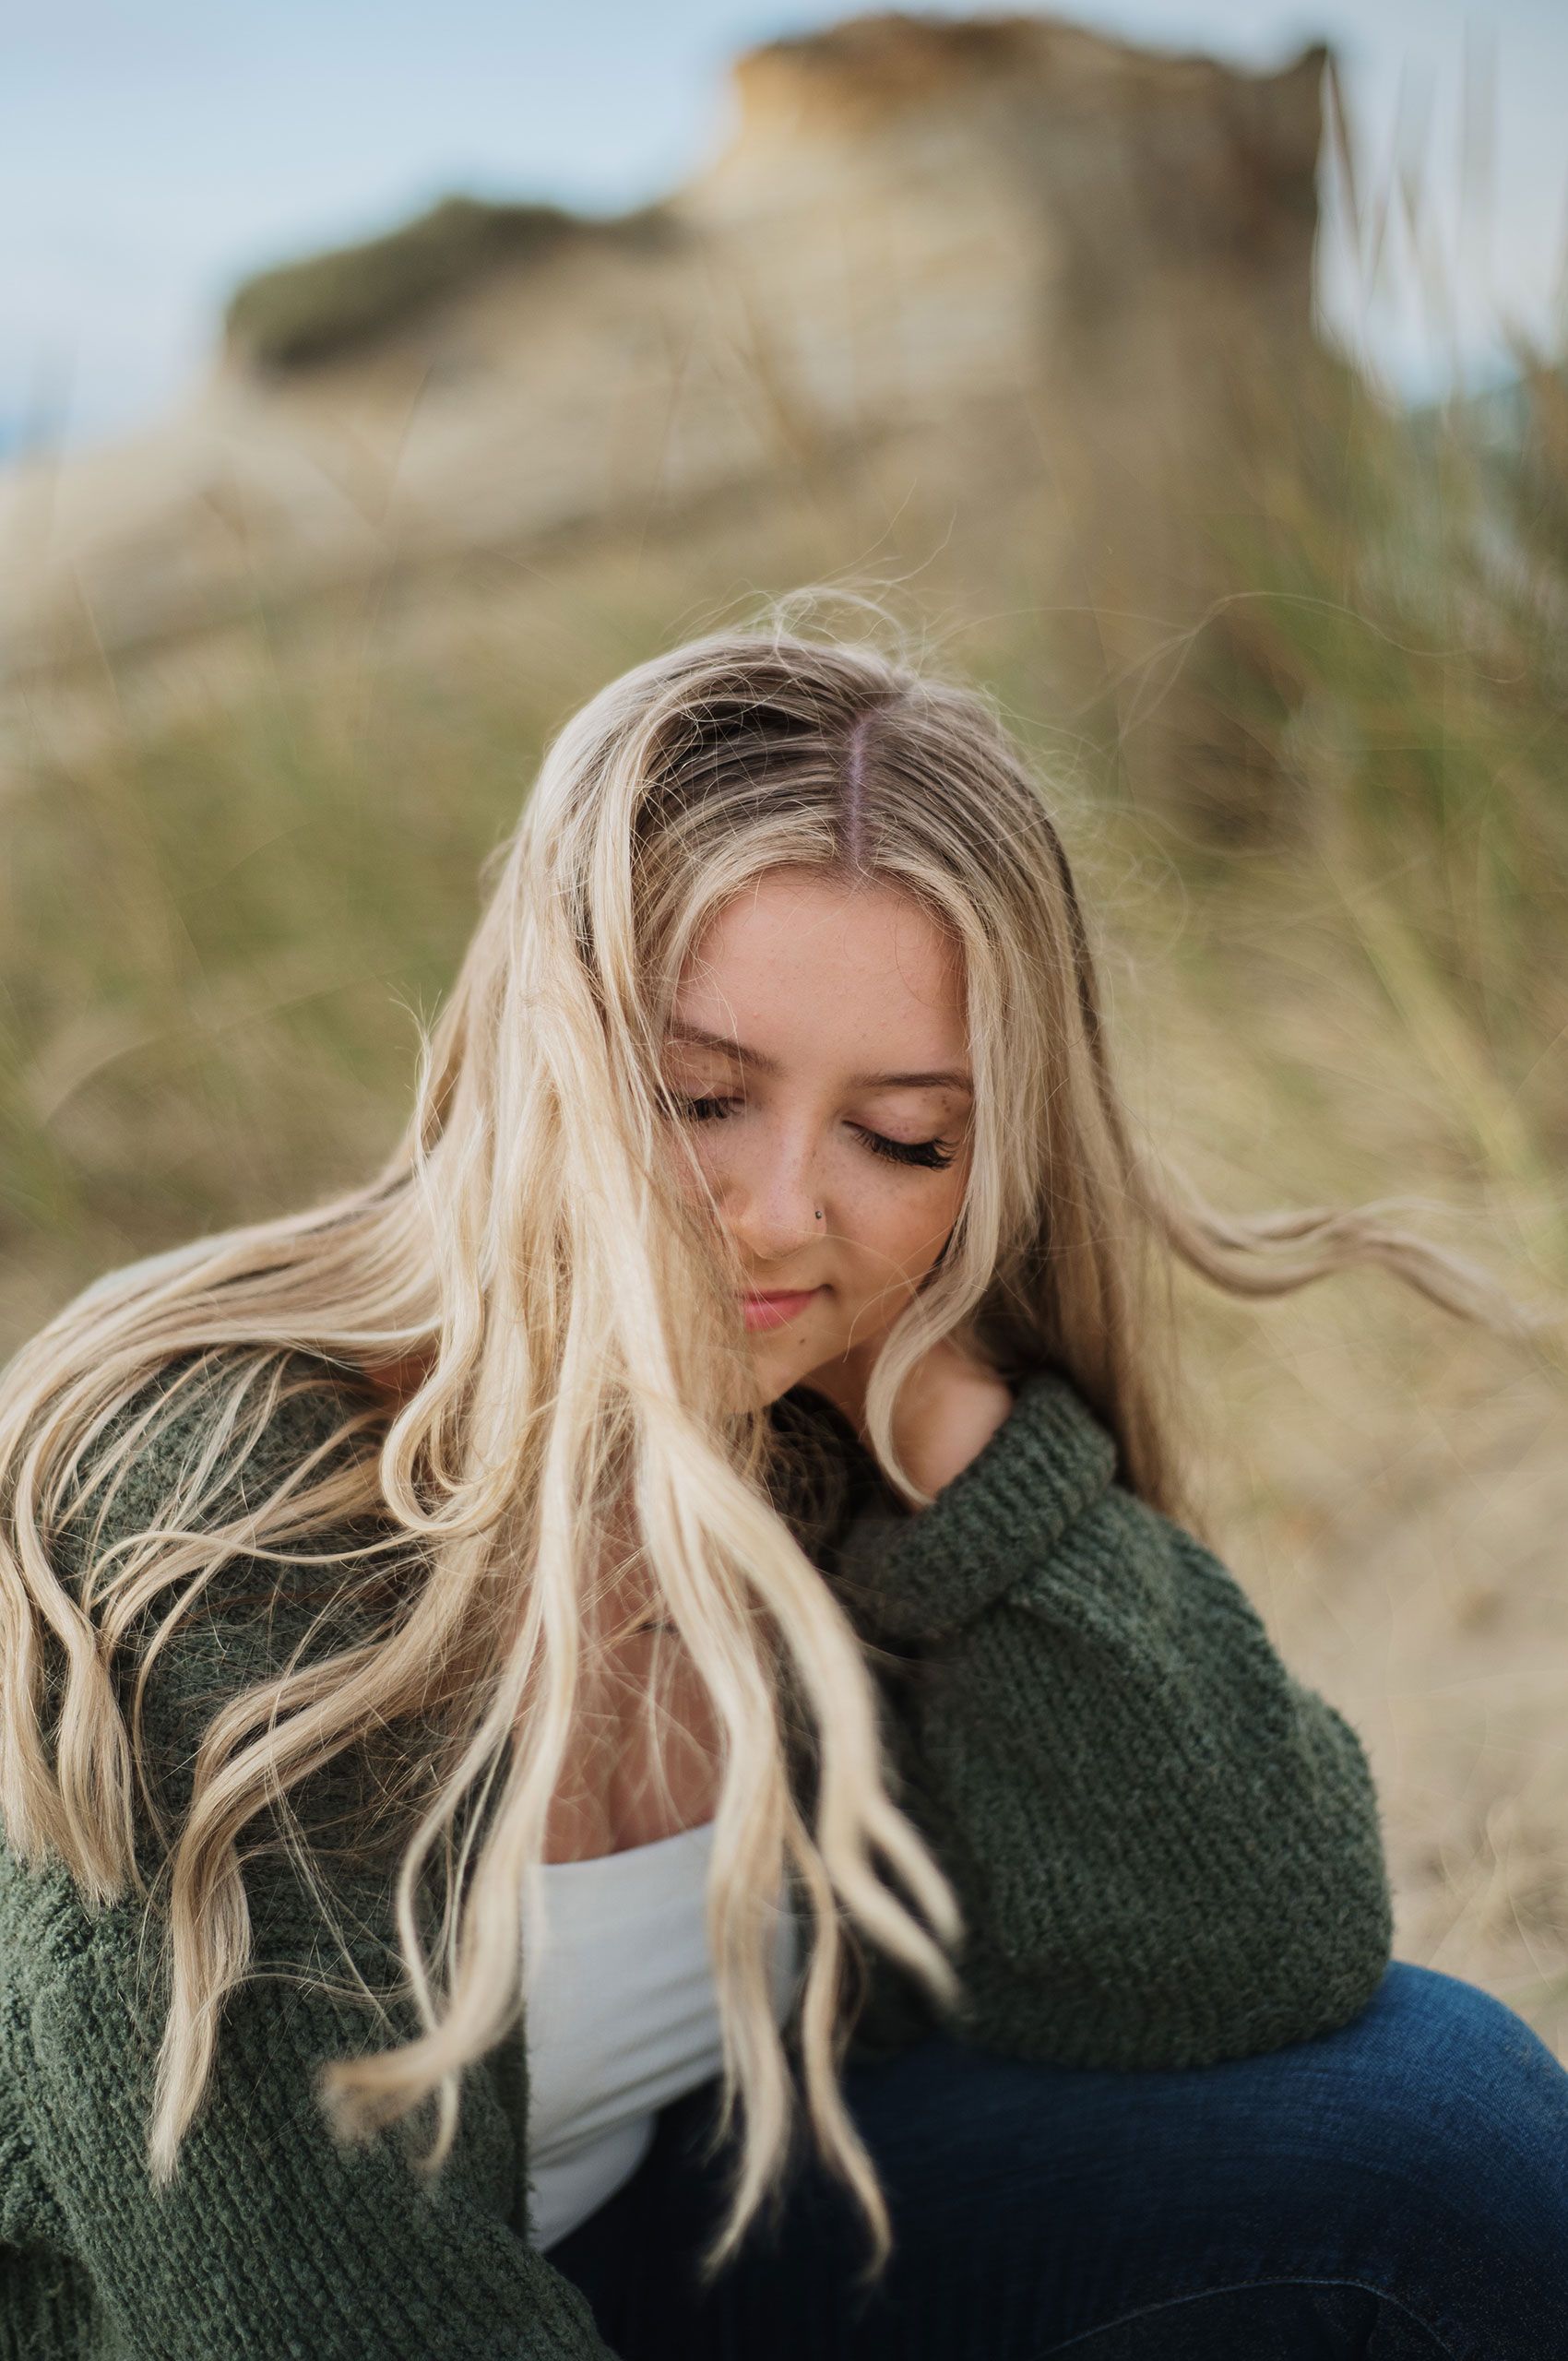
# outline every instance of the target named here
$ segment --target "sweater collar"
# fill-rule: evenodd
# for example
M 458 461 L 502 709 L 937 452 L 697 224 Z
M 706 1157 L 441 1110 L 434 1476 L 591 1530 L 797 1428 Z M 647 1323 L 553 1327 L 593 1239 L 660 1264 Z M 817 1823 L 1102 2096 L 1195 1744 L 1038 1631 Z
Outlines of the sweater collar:
M 1052 1548 L 1063 1532 L 1113 1481 L 1117 1458 L 1115 1441 L 1067 1376 L 1042 1368 L 1017 1383 L 1013 1409 L 982 1448 L 921 1513 L 907 1512 L 848 1418 L 825 1397 L 799 1385 L 772 1406 L 774 1425 L 793 1447 L 790 1482 L 778 1504 L 799 1540 L 833 1582 L 857 1623 L 873 1639 L 919 1640 L 940 1636 L 983 1610 Z

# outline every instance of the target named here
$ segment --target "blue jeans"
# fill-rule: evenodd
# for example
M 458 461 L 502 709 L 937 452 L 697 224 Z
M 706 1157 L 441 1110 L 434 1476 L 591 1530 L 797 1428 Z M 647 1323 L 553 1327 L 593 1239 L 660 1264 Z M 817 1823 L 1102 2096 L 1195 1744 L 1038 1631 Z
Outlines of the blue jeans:
M 936 2033 L 894 2058 L 846 2067 L 845 2101 L 885 2189 L 896 2245 L 881 2283 L 867 2283 L 864 2219 L 798 2130 L 778 2225 L 764 2207 L 712 2289 L 702 2292 L 691 2264 L 721 2218 L 735 2133 L 708 2165 L 700 2155 L 719 2084 L 711 2081 L 663 2109 L 641 2167 L 595 2214 L 549 2248 L 549 2259 L 588 2295 L 603 2338 L 624 2361 L 831 2361 L 847 2355 L 908 2361 L 1289 2361 L 1352 2355 L 1384 2361 L 1563 2361 L 1568 2355 L 1568 2073 L 1515 2012 L 1464 1980 L 1396 1960 L 1367 2010 L 1342 2029 L 1268 2054 L 1195 2070 L 1126 2072 L 1057 2067 L 1002 2058 Z

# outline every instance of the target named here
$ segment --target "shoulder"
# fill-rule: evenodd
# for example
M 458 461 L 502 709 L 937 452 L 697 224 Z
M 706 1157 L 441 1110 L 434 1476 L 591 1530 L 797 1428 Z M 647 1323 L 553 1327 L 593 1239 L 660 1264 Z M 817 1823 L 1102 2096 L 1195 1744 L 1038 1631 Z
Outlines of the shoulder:
M 1115 1487 L 1118 1454 L 1114 1438 L 1076 1384 L 1057 1368 L 1041 1366 L 1013 1378 L 1014 1406 L 980 1448 L 921 1513 L 908 1513 L 862 1451 L 861 1455 L 871 1474 L 852 1489 L 830 1565 L 849 1603 L 876 1633 L 897 1639 L 924 1639 L 969 1620 L 1000 1599 L 1057 1548 L 1066 1534 Z
M 282 1473 L 294 1459 L 310 1454 L 345 1428 L 368 1429 L 377 1415 L 370 1383 L 317 1355 L 297 1348 L 232 1346 L 181 1352 L 158 1366 L 114 1408 L 84 1453 L 96 1468 L 128 1437 L 125 1472 L 137 1499 L 175 1488 L 205 1461 L 210 1472 L 236 1472 L 242 1465 Z
M 402 1608 L 422 1560 L 381 1507 L 374 1464 L 383 1423 L 368 1390 L 313 1354 L 228 1349 L 172 1358 L 135 1390 L 81 1450 L 69 1513 L 44 1543 L 59 1581 L 89 1621 L 119 1711 L 161 1809 L 178 1819 L 190 1804 L 197 1753 L 216 1716 L 240 1698 L 334 1659 L 385 1631 Z M 69 1678 L 63 1649 L 52 1643 L 51 1684 L 57 1705 Z
M 55 1528 L 46 1538 L 62 1579 L 79 1593 L 89 1578 L 96 1594 L 111 1555 L 162 1530 L 186 1537 L 242 1520 L 288 1488 L 292 1492 L 362 1466 L 382 1425 L 371 1388 L 313 1353 L 234 1346 L 174 1355 L 145 1377 L 79 1443 Z

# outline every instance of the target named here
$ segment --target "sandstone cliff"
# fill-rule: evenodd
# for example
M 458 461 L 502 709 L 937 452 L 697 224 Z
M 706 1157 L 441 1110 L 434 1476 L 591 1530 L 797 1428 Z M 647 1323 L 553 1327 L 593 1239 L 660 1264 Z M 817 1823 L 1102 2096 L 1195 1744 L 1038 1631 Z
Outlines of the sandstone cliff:
M 1156 55 L 1063 23 L 1027 17 L 947 21 L 887 13 L 754 49 L 733 67 L 732 133 L 666 200 L 616 221 L 586 221 L 548 207 L 448 206 L 380 242 L 269 273 L 236 295 L 222 351 L 179 412 L 118 445 L 0 476 L 0 676 L 25 676 L 180 635 L 368 577 L 403 576 L 488 549 L 528 550 L 563 529 L 615 535 L 880 452 L 908 481 L 962 504 L 974 487 L 1015 481 L 1038 492 L 1059 598 L 1112 673 L 1201 614 L 1219 578 L 1194 527 L 1191 486 L 1224 482 L 1276 395 L 1325 364 L 1313 339 L 1312 269 L 1324 52 L 1313 48 L 1278 73 L 1251 76 L 1201 56 Z

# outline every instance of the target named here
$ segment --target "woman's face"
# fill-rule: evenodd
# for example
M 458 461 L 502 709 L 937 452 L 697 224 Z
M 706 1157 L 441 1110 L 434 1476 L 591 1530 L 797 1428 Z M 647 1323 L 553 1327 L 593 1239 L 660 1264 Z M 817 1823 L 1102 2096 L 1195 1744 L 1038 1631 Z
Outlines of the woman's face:
M 712 920 L 682 976 L 664 1049 L 664 1080 L 682 1110 L 750 1287 L 758 1294 L 802 1293 L 767 1325 L 747 1313 L 761 1404 L 805 1379 L 855 1415 L 881 1337 L 935 1263 L 956 1221 L 968 1171 L 972 1095 L 959 962 L 953 943 L 914 897 L 891 885 L 849 887 L 806 869 L 778 868 L 727 904 Z

